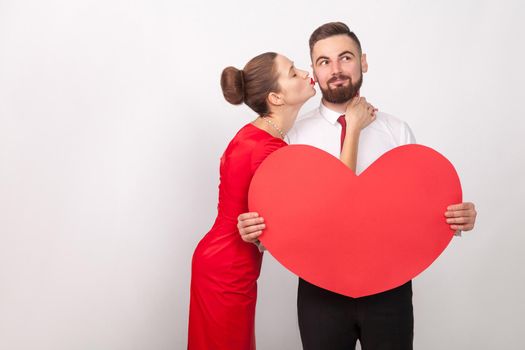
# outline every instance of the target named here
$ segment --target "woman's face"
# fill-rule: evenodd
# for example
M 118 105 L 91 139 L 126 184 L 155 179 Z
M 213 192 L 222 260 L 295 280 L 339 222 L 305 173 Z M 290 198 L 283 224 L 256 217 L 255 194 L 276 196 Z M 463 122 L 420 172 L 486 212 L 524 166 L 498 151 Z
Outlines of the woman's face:
M 286 105 L 302 105 L 310 98 L 315 95 L 314 83 L 309 76 L 309 72 L 296 68 L 293 63 L 293 62 L 286 57 L 278 54 L 275 59 L 278 75 L 278 83 L 281 89 L 279 95 L 281 95 L 283 100 Z

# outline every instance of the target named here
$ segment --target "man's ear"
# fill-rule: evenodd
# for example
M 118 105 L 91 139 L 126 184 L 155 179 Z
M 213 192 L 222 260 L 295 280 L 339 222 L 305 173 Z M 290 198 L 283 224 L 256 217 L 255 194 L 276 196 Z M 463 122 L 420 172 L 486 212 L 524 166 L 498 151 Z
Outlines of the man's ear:
M 361 69 L 363 73 L 366 73 L 368 70 L 368 65 L 365 52 L 361 56 Z
M 282 97 L 280 93 L 271 92 L 268 96 L 268 101 L 270 105 L 279 106 L 283 105 L 284 103 L 283 97 Z

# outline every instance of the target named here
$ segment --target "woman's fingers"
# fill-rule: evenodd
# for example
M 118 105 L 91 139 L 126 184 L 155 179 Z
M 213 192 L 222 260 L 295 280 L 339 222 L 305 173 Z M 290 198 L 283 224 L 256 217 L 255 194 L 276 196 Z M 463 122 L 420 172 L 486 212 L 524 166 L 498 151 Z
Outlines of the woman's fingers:
M 347 107 L 346 115 L 347 127 L 358 130 L 362 130 L 375 120 L 377 110 L 372 104 L 368 103 L 365 97 L 362 96 L 353 98 L 351 102 Z

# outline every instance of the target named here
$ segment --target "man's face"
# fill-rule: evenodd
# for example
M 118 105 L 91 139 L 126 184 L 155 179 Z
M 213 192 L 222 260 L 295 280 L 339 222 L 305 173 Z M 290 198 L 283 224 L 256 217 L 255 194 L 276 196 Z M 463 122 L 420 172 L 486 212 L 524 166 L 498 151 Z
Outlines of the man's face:
M 337 104 L 346 102 L 357 95 L 362 83 L 362 73 L 367 71 L 366 56 L 360 54 L 357 44 L 351 38 L 346 35 L 337 35 L 318 41 L 314 46 L 312 52 L 312 66 L 315 78 L 318 83 L 323 95 L 323 97 L 326 101 Z

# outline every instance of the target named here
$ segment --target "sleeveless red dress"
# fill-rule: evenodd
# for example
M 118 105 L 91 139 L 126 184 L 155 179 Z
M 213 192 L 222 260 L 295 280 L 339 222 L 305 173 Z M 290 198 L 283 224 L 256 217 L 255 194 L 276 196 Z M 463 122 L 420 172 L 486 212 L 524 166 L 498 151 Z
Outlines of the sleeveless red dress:
M 188 345 L 188 350 L 255 350 L 255 337 L 254 326 L 257 291 L 257 282 L 262 261 L 262 254 L 254 244 L 247 243 L 242 240 L 237 228 L 237 215 L 248 211 L 248 191 L 253 174 L 262 161 L 274 151 L 286 145 L 284 141 L 251 124 L 246 124 L 233 138 L 221 158 L 218 212 L 214 225 L 199 243 L 193 255 L 191 284 Z

